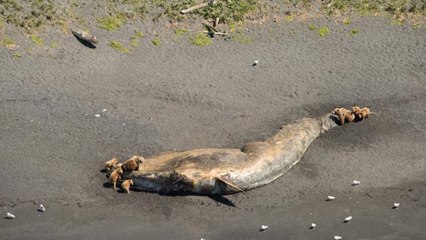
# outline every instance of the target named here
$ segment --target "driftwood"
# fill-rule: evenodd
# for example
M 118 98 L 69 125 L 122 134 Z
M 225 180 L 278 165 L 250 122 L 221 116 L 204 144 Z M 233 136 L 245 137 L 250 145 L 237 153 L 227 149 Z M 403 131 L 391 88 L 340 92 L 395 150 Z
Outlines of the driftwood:
M 213 32 L 205 31 L 201 31 L 202 33 L 206 33 L 210 35 L 212 35 L 213 33 L 213 35 L 228 36 L 228 33 L 224 32 Z
M 98 42 L 97 38 L 93 35 L 89 33 L 84 31 L 76 30 L 72 29 L 71 32 L 72 30 L 73 35 L 77 37 L 79 39 L 86 42 L 93 44 L 97 44 Z
M 134 182 L 133 188 L 145 191 L 168 193 L 173 192 L 190 192 L 200 194 L 229 194 L 248 190 L 268 184 L 284 174 L 300 160 L 312 141 L 325 132 L 339 125 L 338 115 L 326 114 L 318 119 L 310 118 L 304 118 L 294 123 L 283 126 L 279 132 L 265 141 L 248 143 L 241 149 L 227 149 L 209 148 L 167 152 L 151 158 L 147 158 L 137 171 L 131 172 L 129 176 Z
M 186 9 L 179 11 L 183 14 L 185 14 L 196 10 L 202 8 L 207 7 L 207 6 L 215 4 L 216 1 L 209 0 L 209 1 L 205 3 L 201 3 L 197 5 L 191 7 L 187 9 Z
M 226 36 L 229 34 L 225 32 L 222 32 L 218 30 L 214 27 L 210 25 L 205 21 L 202 23 L 203 25 L 207 30 L 208 31 L 204 31 L 202 32 L 206 33 L 211 37 L 213 37 L 213 35 L 217 35 Z

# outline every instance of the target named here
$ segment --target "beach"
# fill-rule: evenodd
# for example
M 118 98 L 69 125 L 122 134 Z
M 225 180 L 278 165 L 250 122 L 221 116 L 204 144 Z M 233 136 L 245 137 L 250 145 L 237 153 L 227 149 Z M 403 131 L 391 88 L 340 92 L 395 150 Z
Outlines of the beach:
M 119 53 L 106 44 L 111 39 L 129 41 L 122 33 L 131 30 L 131 25 L 112 33 L 94 32 L 100 42 L 95 49 L 87 48 L 71 35 L 61 35 L 61 44 L 55 48 L 34 47 L 32 53 L 17 59 L 0 47 L 0 181 L 0 203 L 4 217 L 8 211 L 15 215 L 15 219 L 0 218 L 0 239 L 115 239 L 119 237 L 151 239 L 330 239 L 337 235 L 345 239 L 425 239 L 426 199 L 426 29 L 392 25 L 383 18 L 366 17 L 353 20 L 351 25 L 339 24 L 332 20 L 316 19 L 311 24 L 327 27 L 330 32 L 324 38 L 301 22 L 282 23 L 246 24 L 242 30 L 251 40 L 250 45 L 216 36 L 210 46 L 196 47 L 186 39 L 169 32 L 156 32 L 162 40 L 159 46 L 152 45 L 150 38 L 155 33 L 148 29 L 139 46 L 127 54 Z M 167 151 L 207 147 L 240 148 L 247 142 L 267 139 L 283 125 L 304 117 L 318 117 L 338 107 L 350 108 L 354 105 L 367 106 L 374 112 L 367 120 L 333 129 L 313 142 L 299 163 L 283 176 L 269 185 L 241 193 L 223 196 L 198 196 L 187 194 L 171 196 L 134 191 L 129 195 L 113 191 L 101 170 L 105 161 L 117 156 L 122 161 L 134 155 L 151 156 Z M 35 211 L 40 203 L 47 207 L 45 212 Z M 342 222 L 348 215 L 354 218 L 348 223 Z M 261 225 L 268 225 L 268 229 L 259 232 Z M 355 28 L 360 30 L 358 34 L 348 34 Z M 326 201 L 328 195 L 337 197 L 332 201 Z M 361 181 L 359 185 L 352 186 L 353 180 Z M 394 203 L 401 203 L 400 207 L 393 209 Z M 315 222 L 315 229 L 308 229 Z

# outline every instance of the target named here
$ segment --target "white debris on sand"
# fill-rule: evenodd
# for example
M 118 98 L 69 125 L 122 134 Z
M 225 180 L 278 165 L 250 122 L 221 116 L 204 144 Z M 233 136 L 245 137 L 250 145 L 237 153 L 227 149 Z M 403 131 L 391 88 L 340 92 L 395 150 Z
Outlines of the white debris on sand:
M 15 215 L 11 214 L 12 213 L 7 212 L 7 214 L 5 218 L 8 219 L 15 219 Z
M 335 197 L 333 196 L 328 196 L 327 199 L 329 201 L 331 201 L 335 199 Z
M 100 114 L 95 114 L 95 117 L 99 118 L 100 116 Z
M 37 210 L 41 212 L 45 212 L 46 210 L 46 209 L 41 203 L 37 209 Z
M 316 228 L 316 223 L 311 223 L 310 229 L 312 229 Z
M 262 225 L 260 230 L 263 231 L 264 231 L 269 228 L 267 225 Z
M 337 235 L 333 237 L 335 238 L 333 239 L 337 240 L 341 240 L 342 238 L 342 237 Z
M 356 180 L 353 180 L 352 185 L 355 186 L 360 184 L 360 181 Z
M 399 208 L 400 204 L 401 203 L 394 203 L 393 206 L 394 209 Z
M 259 62 L 259 60 L 255 60 L 253 64 L 252 65 L 252 66 L 256 66 Z
M 346 223 L 352 220 L 352 216 L 349 216 L 345 218 L 344 221 Z
M 107 110 L 108 109 L 103 109 L 102 112 L 106 112 Z

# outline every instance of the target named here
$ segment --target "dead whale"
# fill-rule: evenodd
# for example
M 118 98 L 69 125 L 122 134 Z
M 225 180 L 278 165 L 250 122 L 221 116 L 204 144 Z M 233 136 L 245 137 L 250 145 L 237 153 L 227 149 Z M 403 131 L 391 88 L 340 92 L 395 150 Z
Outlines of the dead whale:
M 137 171 L 130 172 L 126 177 L 132 179 L 134 183 L 133 188 L 138 190 L 163 193 L 184 192 L 207 195 L 220 195 L 236 193 L 265 185 L 280 177 L 291 168 L 298 163 L 309 146 L 317 137 L 340 124 L 339 116 L 330 113 L 324 115 L 317 119 L 313 118 L 304 118 L 284 126 L 273 136 L 263 141 L 247 143 L 242 149 L 210 148 L 195 149 L 191 150 L 166 152 L 146 159 Z

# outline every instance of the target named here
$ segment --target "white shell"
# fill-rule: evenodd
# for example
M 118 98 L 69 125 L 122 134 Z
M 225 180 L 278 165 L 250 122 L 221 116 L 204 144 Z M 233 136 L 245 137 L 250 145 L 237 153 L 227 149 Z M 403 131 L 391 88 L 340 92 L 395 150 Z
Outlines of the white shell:
M 348 222 L 352 220 L 352 216 L 349 216 L 345 218 L 345 222 Z
M 102 112 L 106 112 L 107 110 L 108 109 L 103 109 Z
M 315 228 L 316 227 L 316 223 L 311 223 L 311 228 Z
M 95 117 L 98 117 L 96 118 L 100 117 L 100 114 L 95 114 Z
M 45 208 L 41 203 L 40 206 L 36 209 L 42 212 L 45 212 L 47 210 Z
M 255 60 L 254 63 L 254 64 L 258 64 L 259 62 L 259 60 Z
M 335 240 L 339 240 L 343 238 L 342 237 L 337 235 L 335 236 L 334 237 Z
M 400 203 L 394 203 L 393 207 L 394 206 L 396 208 L 398 208 L 400 205 Z
M 361 182 L 357 180 L 353 180 L 352 186 L 353 185 L 359 185 L 360 183 Z
M 328 196 L 328 200 L 334 200 L 336 198 L 333 196 Z
M 7 212 L 6 218 L 9 219 L 15 219 L 15 215 L 11 214 L 12 213 Z
M 267 225 L 263 225 L 262 224 L 261 229 L 264 230 L 268 229 L 268 226 Z

